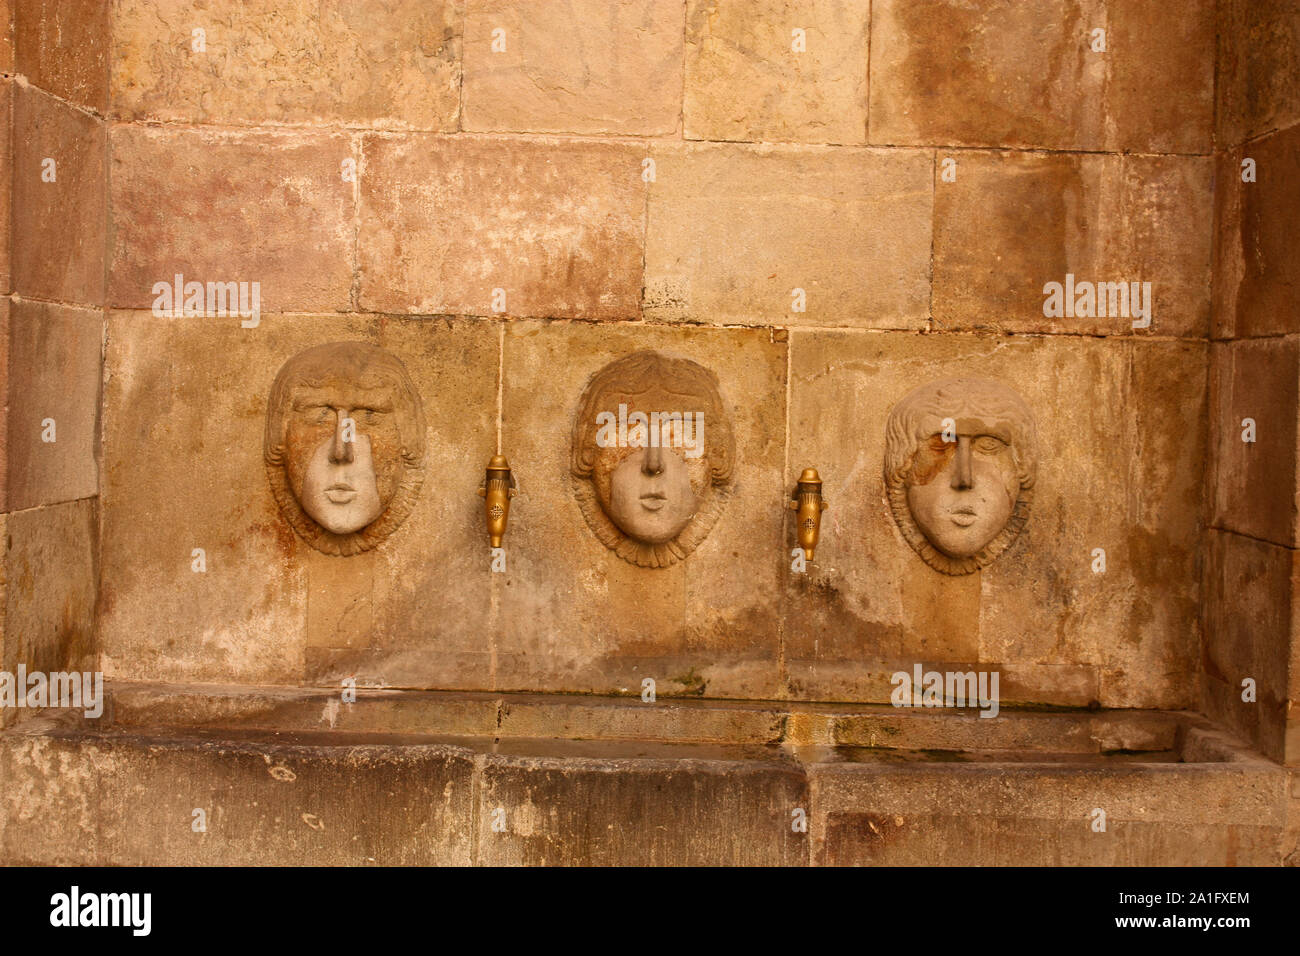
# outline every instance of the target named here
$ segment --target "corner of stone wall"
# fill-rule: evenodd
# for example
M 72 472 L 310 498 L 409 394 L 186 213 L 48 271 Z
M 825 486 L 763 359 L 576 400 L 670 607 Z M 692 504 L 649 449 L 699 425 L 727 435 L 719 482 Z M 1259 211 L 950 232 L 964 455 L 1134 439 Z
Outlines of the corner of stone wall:
M 1300 208 L 1300 18 L 1285 0 L 1219 0 L 1215 112 L 1215 208 L 1210 368 L 1210 458 L 1206 474 L 1207 535 L 1201 707 L 1207 715 L 1240 733 L 1271 758 L 1292 766 L 1300 762 L 1300 646 L 1297 496 L 1297 443 L 1300 436 L 1300 266 L 1292 235 L 1295 209 Z
M 97 585 L 98 466 L 107 224 L 106 149 L 108 5 L 90 0 L 0 0 L 0 388 L 4 399 L 0 419 L 0 672 L 95 670 L 98 657 L 95 636 Z M 13 722 L 15 710 L 0 710 L 0 726 Z

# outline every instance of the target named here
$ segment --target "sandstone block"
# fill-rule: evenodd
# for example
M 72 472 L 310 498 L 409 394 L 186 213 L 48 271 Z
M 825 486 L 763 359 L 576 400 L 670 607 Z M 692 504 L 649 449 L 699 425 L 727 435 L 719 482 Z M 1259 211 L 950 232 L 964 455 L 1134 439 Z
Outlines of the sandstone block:
M 0 73 L 10 73 L 14 71 L 13 16 L 13 0 L 0 0 Z
M 336 125 L 455 130 L 459 120 L 461 39 L 464 6 L 461 0 L 329 0 L 323 3 L 299 4 L 268 0 L 197 3 L 162 0 L 125 0 L 114 5 L 114 56 L 111 76 L 115 115 L 121 119 L 229 125 Z M 202 50 L 196 50 L 195 30 L 202 30 Z
M 203 742 L 107 735 L 64 739 L 10 735 L 0 744 L 0 764 L 10 785 L 5 789 L 0 854 L 7 863 L 127 865 L 263 865 L 274 863 L 308 865 L 469 865 L 473 838 L 469 824 L 473 763 L 466 752 L 447 747 L 295 746 L 254 740 Z M 194 808 L 204 810 L 204 829 L 196 832 Z
M 645 312 L 648 318 L 727 324 L 847 326 L 867 328 L 923 328 L 928 315 L 934 163 L 930 152 L 735 146 L 727 144 L 655 147 L 656 179 L 650 186 L 646 250 Z
M 1199 617 L 1197 569 L 1205 347 L 1196 343 L 1125 343 L 1073 337 L 927 336 L 791 331 L 790 485 L 802 467 L 818 466 L 830 506 L 823 519 L 822 541 L 808 573 L 787 576 L 786 661 L 794 697 L 886 701 L 890 674 L 919 662 L 937 670 L 999 670 L 1003 701 L 1080 706 L 1098 699 L 1104 706 L 1186 706 L 1194 693 L 1194 644 L 1188 640 Z M 1036 421 L 1039 452 L 1028 521 L 1007 550 L 981 570 L 958 576 L 939 573 L 913 552 L 893 520 L 883 479 L 885 423 L 894 404 L 921 382 L 957 376 L 985 376 L 1007 384 L 1024 399 Z M 1105 551 L 1105 573 L 1094 572 L 1097 548 Z
M 105 413 L 101 625 L 105 673 L 129 679 L 339 685 L 345 676 L 365 684 L 486 688 L 490 669 L 486 641 L 490 578 L 480 499 L 475 494 L 494 440 L 497 334 L 487 323 L 379 319 L 337 316 L 264 316 L 258 329 L 241 329 L 238 319 L 159 319 L 144 312 L 110 315 Z M 424 404 L 427 425 L 424 476 L 414 510 L 370 556 L 328 557 L 300 539 L 273 500 L 262 452 L 268 393 L 281 364 L 312 344 L 368 340 L 402 359 Z M 308 614 L 312 591 L 363 573 L 370 563 L 368 626 L 341 602 L 326 601 Z M 193 549 L 204 549 L 205 572 L 195 572 Z M 325 638 L 308 647 L 309 620 Z M 322 561 L 344 566 L 322 569 Z
M 486 755 L 478 811 L 478 862 L 483 865 L 807 865 L 809 835 L 792 831 L 792 811 L 810 806 L 804 776 L 798 769 L 775 762 L 711 760 L 567 760 Z M 504 823 L 504 831 L 493 830 L 494 820 Z
M 640 0 L 611 4 L 596 0 L 536 0 L 525 5 L 498 0 L 468 0 L 465 28 L 465 129 L 476 131 L 518 131 L 591 134 L 668 135 L 679 130 L 682 98 L 683 0 Z
M 14 45 L 17 72 L 24 75 L 30 83 L 71 103 L 102 114 L 107 110 L 108 88 L 107 80 L 110 31 L 110 5 L 102 0 L 12 0 L 14 21 Z
M 1296 547 L 1297 380 L 1300 375 L 1300 344 L 1292 337 L 1253 341 L 1247 340 L 1215 344 L 1211 352 L 1210 484 L 1213 526 L 1288 547 Z
M 1264 336 L 1300 332 L 1300 253 L 1294 241 L 1292 211 L 1300 206 L 1300 126 L 1295 126 L 1216 156 L 1215 198 L 1216 212 L 1215 334 L 1227 337 Z M 1254 182 L 1244 182 L 1243 163 L 1252 159 Z
M 1216 145 L 1220 148 L 1232 148 L 1251 138 L 1274 129 L 1283 129 L 1300 121 L 1300 22 L 1293 3 L 1283 0 L 1222 0 L 1218 5 L 1219 35 L 1216 117 Z
M 14 89 L 14 161 L 12 173 L 12 227 L 15 240 L 11 248 L 12 289 L 26 296 L 94 306 L 103 305 L 106 220 L 104 123 L 30 86 Z
M 10 296 L 0 296 L 0 395 L 9 396 L 9 329 L 11 306 Z M 7 409 L 0 421 L 0 475 L 8 476 L 8 414 Z M 8 491 L 7 485 L 0 493 L 0 513 L 8 511 L 7 497 Z
M 658 697 L 689 696 L 770 698 L 778 695 L 779 574 L 784 554 L 780 546 L 786 490 L 780 480 L 784 436 L 785 344 L 771 341 L 767 330 L 723 330 L 525 322 L 507 327 L 502 447 L 516 466 L 519 485 L 506 546 L 509 564 L 499 591 L 497 687 L 640 695 L 644 678 L 653 678 Z M 581 486 L 570 469 L 573 426 L 586 380 L 610 362 L 641 349 L 657 349 L 695 361 L 715 374 L 734 437 L 733 485 L 713 526 L 690 554 L 668 567 L 638 567 L 605 545 L 588 524 L 576 496 Z M 705 420 L 704 457 L 725 428 Z
M 1294 551 L 1235 534 L 1210 529 L 1206 569 L 1202 704 L 1209 717 L 1233 729 L 1271 759 L 1296 761 L 1297 754 L 1287 754 L 1288 718 L 1300 676 L 1294 669 L 1296 634 L 1294 602 L 1296 593 L 1297 565 Z M 1254 702 L 1243 701 L 1243 679 L 1255 681 Z
M 1157 0 L 1126 2 L 1055 0 L 999 0 L 974 6 L 953 0 L 885 0 L 872 6 L 869 142 L 874 144 L 980 146 L 1168 152 L 1209 152 L 1213 104 L 1214 4 L 1207 0 L 1172 7 Z M 1093 51 L 1097 29 L 1105 30 L 1106 52 Z
M 0 76 L 0 221 L 6 224 L 0 231 L 0 295 L 13 291 L 11 271 L 11 200 L 14 158 L 12 136 L 13 109 L 15 82 Z
M 351 302 L 355 232 L 354 183 L 342 181 L 341 162 L 359 156 L 351 139 L 343 134 L 190 130 L 123 125 L 113 129 L 110 303 L 123 308 L 152 308 L 155 283 L 172 283 L 178 274 L 188 281 L 258 283 L 261 311 L 346 310 Z
M 96 519 L 94 502 L 85 499 L 0 516 L 5 546 L 2 581 L 3 621 L 0 625 L 0 670 L 14 674 L 20 664 L 32 671 L 92 670 L 95 666 Z M 0 724 L 11 723 L 28 712 L 0 708 Z
M 685 135 L 688 139 L 859 144 L 866 142 L 867 94 L 868 5 L 841 0 L 767 0 L 742 6 L 709 0 L 689 0 L 686 23 Z
M 361 184 L 360 251 L 361 263 L 360 296 L 363 308 L 393 312 L 613 319 L 638 318 L 643 254 L 645 187 L 641 179 L 641 151 L 622 145 L 573 142 L 508 141 L 487 137 L 449 138 L 414 136 L 369 136 L 365 143 L 365 171 Z
M 955 158 L 955 181 L 935 183 L 933 315 L 939 329 L 995 328 L 1011 331 L 1205 336 L 1210 312 L 1211 213 L 1205 201 L 1212 188 L 1210 160 L 1197 157 L 1149 157 L 1052 153 L 962 152 L 947 156 L 938 151 L 939 163 Z M 1150 303 L 1150 328 L 1133 329 L 1139 310 L 1133 284 L 1142 300 Z M 1073 290 L 1093 285 L 1091 302 L 1076 291 L 1066 310 L 1067 281 Z M 1047 282 L 1060 285 L 1061 305 L 1049 305 Z
M 811 785 L 819 800 L 809 828 L 815 833 L 814 860 L 819 865 L 1048 865 L 1275 865 L 1285 820 L 1285 778 L 1282 770 L 1257 761 L 1248 771 L 1229 765 L 1154 765 L 1104 768 L 1049 768 L 1014 765 L 899 767 L 885 773 L 863 766 L 825 764 L 810 768 Z M 1092 831 L 1092 811 L 1099 807 L 1106 811 L 1106 832 Z
M 96 495 L 98 487 L 97 451 L 103 330 L 103 312 L 20 300 L 11 303 L 8 328 L 7 488 L 6 509 L 17 510 Z

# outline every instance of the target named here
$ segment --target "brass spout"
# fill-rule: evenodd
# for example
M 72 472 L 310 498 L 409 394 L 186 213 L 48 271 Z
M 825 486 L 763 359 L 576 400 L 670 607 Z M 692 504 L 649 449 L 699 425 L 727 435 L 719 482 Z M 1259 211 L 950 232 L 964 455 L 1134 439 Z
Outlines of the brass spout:
M 478 494 L 485 499 L 485 509 L 491 548 L 500 548 L 506 531 L 511 497 L 516 494 L 516 483 L 507 459 L 499 454 L 492 457 L 487 466 L 483 486 L 478 490 Z
M 806 468 L 801 475 L 789 506 L 797 512 L 797 529 L 799 545 L 803 548 L 807 561 L 812 561 L 819 537 L 821 514 L 828 506 L 822 496 L 821 490 L 822 482 L 816 469 Z

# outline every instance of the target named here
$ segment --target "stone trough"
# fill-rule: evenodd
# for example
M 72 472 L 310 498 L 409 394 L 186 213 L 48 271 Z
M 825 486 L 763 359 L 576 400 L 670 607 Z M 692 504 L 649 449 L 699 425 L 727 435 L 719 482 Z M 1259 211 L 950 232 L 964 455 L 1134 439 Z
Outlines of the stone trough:
M 360 689 L 354 704 L 324 690 L 118 683 L 109 688 L 104 716 L 94 723 L 65 712 L 37 714 L 0 734 L 0 773 L 6 781 L 0 815 L 0 849 L 10 862 L 129 864 L 917 864 L 1218 865 L 1279 863 L 1286 815 L 1286 773 L 1193 713 L 1155 711 L 1007 710 L 990 722 L 973 710 L 901 711 L 888 706 L 620 698 Z

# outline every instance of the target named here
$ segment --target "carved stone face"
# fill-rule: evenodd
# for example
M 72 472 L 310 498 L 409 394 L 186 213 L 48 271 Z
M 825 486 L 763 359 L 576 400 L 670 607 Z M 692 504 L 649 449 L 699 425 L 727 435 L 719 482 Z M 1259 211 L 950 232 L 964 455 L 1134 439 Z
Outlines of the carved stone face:
M 1031 414 L 1018 396 L 1003 384 L 985 379 L 951 379 L 927 384 L 911 392 L 894 409 L 888 422 L 885 477 L 895 519 L 908 542 L 933 568 L 951 574 L 965 574 L 989 563 L 1014 540 L 1027 519 L 1035 469 L 1035 429 Z
M 911 513 L 928 539 L 946 555 L 961 558 L 970 557 L 985 547 L 1005 526 L 1014 508 L 1020 489 L 1009 446 L 996 436 L 977 433 L 957 436 L 957 442 L 946 442 L 941 436 L 933 436 L 918 452 L 912 480 L 908 485 L 907 498 Z
M 401 522 L 413 505 L 422 477 L 424 425 L 420 400 L 401 362 L 391 355 L 366 343 L 333 343 L 301 352 L 282 367 L 271 392 L 265 444 L 268 474 L 279 505 L 300 535 L 317 549 L 330 554 L 352 554 L 372 548 Z
M 708 460 L 703 457 L 688 459 L 679 448 L 661 447 L 646 448 L 598 448 L 593 479 L 602 508 L 618 528 L 630 537 L 654 544 L 662 544 L 677 537 L 696 514 L 699 502 L 709 488 Z
M 644 350 L 611 363 L 595 375 L 585 389 L 573 428 L 572 470 L 576 494 L 586 520 L 601 541 L 629 562 L 646 567 L 666 567 L 684 558 L 703 540 L 719 515 L 730 490 L 733 447 L 731 424 L 713 375 L 695 362 Z

